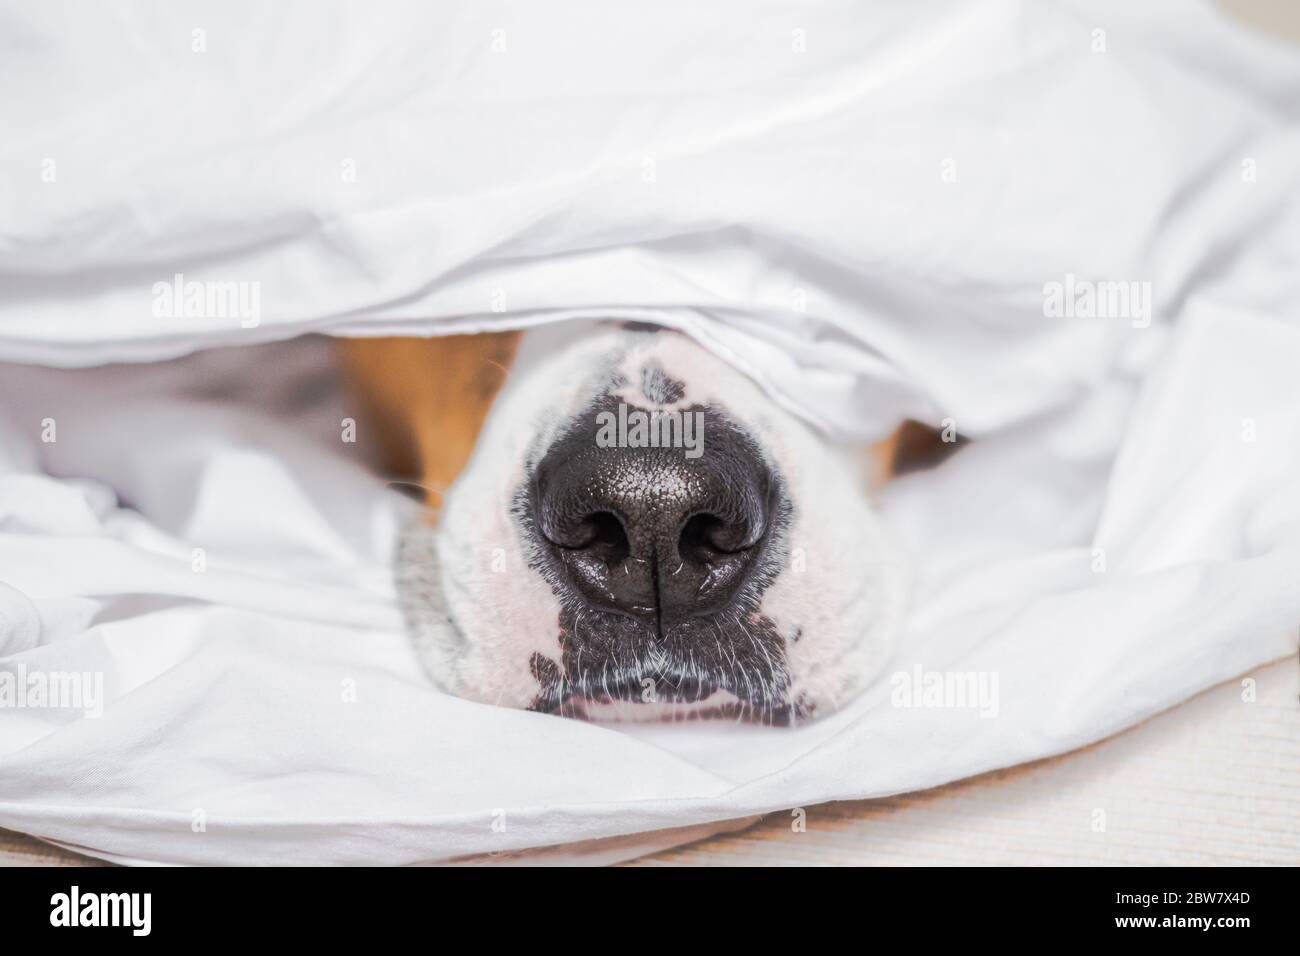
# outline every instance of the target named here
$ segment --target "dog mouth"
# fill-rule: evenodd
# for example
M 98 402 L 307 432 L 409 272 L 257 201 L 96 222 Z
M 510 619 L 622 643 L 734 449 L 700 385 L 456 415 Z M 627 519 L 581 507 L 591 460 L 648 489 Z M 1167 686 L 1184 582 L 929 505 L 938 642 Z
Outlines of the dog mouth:
M 772 727 L 794 727 L 811 718 L 813 714 L 794 705 L 778 707 L 761 707 L 750 702 L 735 699 L 722 690 L 702 701 L 661 703 L 655 705 L 633 704 L 625 701 L 594 698 L 570 698 L 548 714 L 592 722 L 647 723 L 671 724 L 701 721 L 724 721 Z
M 639 673 L 583 673 L 567 678 L 537 659 L 542 656 L 535 653 L 532 667 L 543 689 L 531 709 L 555 713 L 602 708 L 626 711 L 629 705 L 660 705 L 689 712 L 719 694 L 722 682 L 676 668 L 669 671 L 648 669 Z
M 784 640 L 772 622 L 756 611 L 739 616 L 689 618 L 663 634 L 647 622 L 572 605 L 560 611 L 559 660 L 534 652 L 529 665 L 539 689 L 529 708 L 535 711 L 592 720 L 668 721 L 723 718 L 776 726 L 793 724 L 813 716 L 810 702 L 793 697 Z
M 571 679 L 554 661 L 536 652 L 529 664 L 542 689 L 528 708 L 532 711 L 586 720 L 666 722 L 725 719 L 772 726 L 790 726 L 811 718 L 814 710 L 808 700 L 792 700 L 784 683 L 765 681 L 763 687 L 734 687 L 735 681 L 706 676 L 677 667 L 664 671 L 643 671 L 637 674 L 586 673 Z

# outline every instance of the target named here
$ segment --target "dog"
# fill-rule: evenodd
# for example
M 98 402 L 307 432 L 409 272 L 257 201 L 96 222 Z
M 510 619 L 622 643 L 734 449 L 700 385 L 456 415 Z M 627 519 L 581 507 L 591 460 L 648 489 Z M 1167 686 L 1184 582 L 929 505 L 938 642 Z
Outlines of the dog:
M 907 569 L 868 500 L 872 474 L 895 472 L 934 451 L 905 428 L 871 456 L 828 440 L 790 413 L 742 374 L 682 333 L 656 327 L 612 322 L 555 323 L 528 331 L 451 337 L 344 340 L 344 365 L 364 418 L 379 430 L 390 471 L 417 475 L 427 494 L 428 515 L 405 533 L 397 560 L 399 593 L 420 659 L 438 688 L 471 700 L 590 720 L 666 720 L 726 718 L 772 725 L 800 724 L 843 705 L 881 673 L 895 648 L 905 601 Z

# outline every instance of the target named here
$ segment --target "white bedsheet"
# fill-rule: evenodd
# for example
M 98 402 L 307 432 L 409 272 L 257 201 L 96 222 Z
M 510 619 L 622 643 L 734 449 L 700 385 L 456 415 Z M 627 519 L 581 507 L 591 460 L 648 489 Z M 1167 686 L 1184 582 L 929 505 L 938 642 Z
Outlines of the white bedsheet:
M 1101 737 L 1296 648 L 1300 606 L 1300 61 L 1190 5 L 950 5 L 648 5 L 640 16 L 574 3 L 571 19 L 525 6 L 50 4 L 0 12 L 0 80 L 26 95 L 0 100 L 0 360 L 0 395 L 0 674 L 100 673 L 104 698 L 91 708 L 0 707 L 0 823 L 116 859 L 151 862 L 423 862 L 707 823 L 810 802 L 895 793 L 1062 751 Z M 874 438 L 902 414 L 955 425 L 978 440 L 940 468 L 890 486 L 880 506 L 919 568 L 906 640 L 886 678 L 841 713 L 795 731 L 726 726 L 604 727 L 467 703 L 430 690 L 402 637 L 387 564 L 406 503 L 367 471 L 337 431 L 347 405 L 319 379 L 319 340 L 200 354 L 180 363 L 49 370 L 270 341 L 308 331 L 426 333 L 613 315 L 680 326 L 731 359 L 814 423 L 845 437 Z M 1046 284 L 1148 282 L 1152 306 L 1107 319 L 1048 315 Z M 994 708 L 898 707 L 901 676 L 917 669 L 997 678 Z M 176 273 L 186 281 L 256 283 L 256 313 L 191 315 L 157 306 Z M 222 380 L 245 398 L 213 401 Z

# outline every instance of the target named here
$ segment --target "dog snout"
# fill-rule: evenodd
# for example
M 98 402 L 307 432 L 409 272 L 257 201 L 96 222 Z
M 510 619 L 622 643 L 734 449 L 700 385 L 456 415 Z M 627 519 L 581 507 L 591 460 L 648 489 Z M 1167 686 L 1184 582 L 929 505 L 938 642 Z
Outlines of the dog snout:
M 709 435 L 703 454 L 692 459 L 677 448 L 601 447 L 588 432 L 578 432 L 555 444 L 537 468 L 537 523 L 543 537 L 558 555 L 565 586 L 590 608 L 623 614 L 641 620 L 663 636 L 687 618 L 720 613 L 736 605 L 757 568 L 772 519 L 772 477 L 754 446 L 733 429 L 719 428 Z

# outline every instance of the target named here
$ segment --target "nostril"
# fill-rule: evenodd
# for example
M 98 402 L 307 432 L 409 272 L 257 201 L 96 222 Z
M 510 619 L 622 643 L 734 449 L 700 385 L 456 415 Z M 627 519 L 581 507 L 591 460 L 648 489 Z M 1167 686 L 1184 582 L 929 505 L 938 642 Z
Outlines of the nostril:
M 630 545 L 621 521 L 611 511 L 598 511 L 563 522 L 548 522 L 544 532 L 547 538 L 554 544 L 567 550 L 578 550 L 586 552 L 608 564 L 614 564 L 626 558 L 630 552 Z
M 573 547 L 581 548 L 610 564 L 618 563 L 630 554 L 630 545 L 622 524 L 613 512 L 601 511 L 590 515 L 579 524 L 583 541 Z
M 761 535 L 762 528 L 760 523 L 728 521 L 714 514 L 703 513 L 694 515 L 684 524 L 679 538 L 678 551 L 682 558 L 688 561 L 707 563 L 715 557 L 740 553 L 753 546 Z

